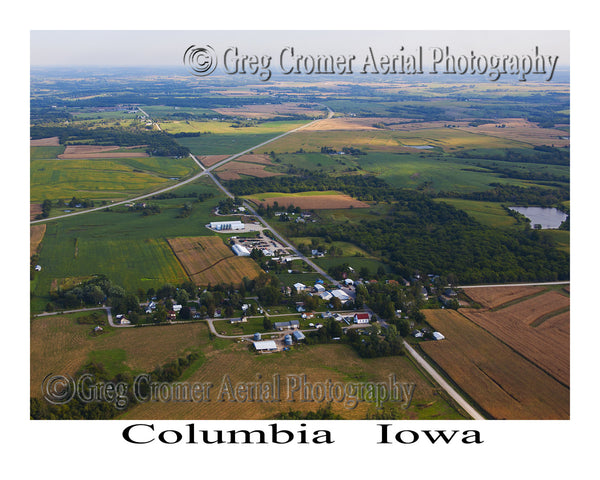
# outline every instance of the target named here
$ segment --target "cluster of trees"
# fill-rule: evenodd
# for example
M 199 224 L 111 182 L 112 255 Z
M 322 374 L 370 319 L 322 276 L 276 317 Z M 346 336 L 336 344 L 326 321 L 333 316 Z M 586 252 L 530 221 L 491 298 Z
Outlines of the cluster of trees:
M 392 200 L 395 195 L 395 189 L 391 188 L 386 182 L 372 175 L 352 175 L 335 177 L 316 174 L 308 170 L 298 170 L 298 176 L 283 176 L 264 178 L 251 178 L 226 182 L 229 190 L 235 194 L 241 196 L 273 191 L 287 193 L 294 193 L 308 191 L 314 191 L 337 190 L 359 199 L 367 201 L 372 200 L 379 201 Z
M 267 218 L 272 218 L 276 212 L 284 212 L 290 215 L 293 214 L 300 214 L 302 211 L 302 209 L 291 204 L 287 207 L 280 206 L 276 200 L 272 205 L 270 203 L 266 206 L 262 203 L 258 205 L 257 211 L 258 215 L 263 216 Z M 289 220 L 289 217 L 286 218 Z
M 436 196 L 440 198 L 461 198 L 469 200 L 510 203 L 518 205 L 553 206 L 570 199 L 570 193 L 568 188 L 548 188 L 532 186 L 526 188 L 521 186 L 496 183 L 491 183 L 492 189 L 486 191 L 466 193 L 464 192 L 440 191 Z
M 405 278 L 410 278 L 414 271 L 434 272 L 440 275 L 456 275 L 462 283 L 487 283 L 519 281 L 555 281 L 569 278 L 569 255 L 557 249 L 551 237 L 542 232 L 526 229 L 507 232 L 503 230 L 481 225 L 462 211 L 442 202 L 435 202 L 425 195 L 407 191 L 403 193 L 397 192 L 396 200 L 387 216 L 375 219 L 364 219 L 357 223 L 337 223 L 327 226 L 311 223 L 293 225 L 293 236 L 328 237 L 337 241 L 351 242 L 370 253 L 376 254 L 389 263 L 395 273 Z
M 491 149 L 485 149 L 467 150 L 456 152 L 454 155 L 459 158 L 463 158 L 493 160 L 517 163 L 532 163 L 552 165 L 559 165 L 570 166 L 570 151 L 567 149 L 548 146 L 537 146 L 532 149 L 526 149 L 508 148 L 499 150 Z
M 232 198 L 227 198 L 223 200 L 219 201 L 218 206 L 219 213 L 225 215 L 229 214 L 233 212 L 238 212 L 238 208 L 243 205 L 243 199 L 239 197 Z
M 31 139 L 44 138 L 58 136 L 61 144 L 67 144 L 71 141 L 83 140 L 92 142 L 97 145 L 113 145 L 126 146 L 147 145 L 146 152 L 150 155 L 159 156 L 183 157 L 189 155 L 189 149 L 180 145 L 169 135 L 161 131 L 149 131 L 137 128 L 96 128 L 90 129 L 69 125 L 31 125 L 30 130 Z
M 340 150 L 345 154 L 352 155 L 366 155 L 366 153 L 357 148 L 351 147 L 344 147 Z M 338 149 L 326 146 L 322 146 L 319 151 L 324 154 L 337 154 L 339 150 Z

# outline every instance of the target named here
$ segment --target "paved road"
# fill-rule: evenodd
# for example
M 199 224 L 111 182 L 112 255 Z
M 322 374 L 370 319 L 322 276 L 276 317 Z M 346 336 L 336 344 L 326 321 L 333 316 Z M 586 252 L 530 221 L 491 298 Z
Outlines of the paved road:
M 491 284 L 475 285 L 457 286 L 456 288 L 480 288 L 503 287 L 517 287 L 538 286 L 561 285 L 570 284 L 570 281 L 558 281 L 556 282 L 548 282 L 526 283 L 500 284 L 496 284 L 492 285 Z
M 454 388 L 450 386 L 438 372 L 420 355 L 405 341 L 403 341 L 405 347 L 407 351 L 415 360 L 455 401 L 475 420 L 485 420 L 485 418 L 470 405 Z

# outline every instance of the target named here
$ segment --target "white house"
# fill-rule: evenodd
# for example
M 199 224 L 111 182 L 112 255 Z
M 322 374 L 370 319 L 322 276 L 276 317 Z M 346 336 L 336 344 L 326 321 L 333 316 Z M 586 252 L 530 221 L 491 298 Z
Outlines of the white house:
M 314 288 L 318 294 L 319 293 L 325 292 L 326 289 L 325 289 L 324 285 L 318 283 L 316 284 L 315 284 Z
M 439 332 L 435 331 L 432 335 L 435 340 L 441 340 L 445 339 L 444 335 Z
M 178 304 L 173 304 L 172 309 L 173 311 L 178 312 L 182 309 L 182 305 Z
M 300 293 L 300 292 L 305 290 L 306 288 L 306 286 L 304 284 L 300 283 L 296 283 L 293 285 L 297 292 Z

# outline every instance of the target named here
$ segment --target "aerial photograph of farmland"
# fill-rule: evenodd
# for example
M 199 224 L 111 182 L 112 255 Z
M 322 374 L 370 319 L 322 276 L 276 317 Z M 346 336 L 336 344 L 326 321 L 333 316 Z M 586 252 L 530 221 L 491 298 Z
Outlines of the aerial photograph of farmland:
M 341 40 L 328 45 L 326 32 L 317 32 L 320 43 L 299 32 L 196 32 L 192 35 L 136 31 L 102 32 L 102 48 L 120 61 L 103 65 L 78 63 L 76 54 L 55 59 L 42 54 L 60 32 L 31 32 L 30 107 L 30 415 L 31 419 L 308 420 L 566 420 L 570 418 L 570 101 L 569 37 L 567 32 L 498 32 L 481 42 L 467 32 L 447 33 L 448 49 L 437 34 L 417 33 L 395 40 L 394 32 L 340 32 Z M 147 40 L 158 36 L 166 46 L 161 65 L 127 64 L 127 38 Z M 99 32 L 71 32 L 73 50 L 97 41 Z M 460 40 L 482 50 L 464 52 L 451 42 Z

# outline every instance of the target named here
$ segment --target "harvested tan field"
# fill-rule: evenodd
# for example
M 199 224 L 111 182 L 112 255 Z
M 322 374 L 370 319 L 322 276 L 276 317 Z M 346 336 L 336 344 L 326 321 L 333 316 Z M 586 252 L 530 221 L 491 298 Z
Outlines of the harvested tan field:
M 305 115 L 315 117 L 326 115 L 316 106 L 308 108 L 297 103 L 285 103 L 283 104 L 272 104 L 248 105 L 240 107 L 218 108 L 213 110 L 223 115 L 232 116 L 239 116 L 247 118 L 271 118 L 279 116 L 296 115 Z
M 542 291 L 543 287 L 508 287 L 463 288 L 463 292 L 467 295 L 474 301 L 486 308 L 494 308 L 504 304 Z
M 38 224 L 30 226 L 30 256 L 31 256 L 37 253 L 40 245 L 45 233 L 46 229 L 46 224 Z
M 465 316 L 548 373 L 565 385 L 570 385 L 570 344 L 565 325 L 566 317 L 557 320 L 556 328 L 552 328 L 551 316 L 540 325 L 550 321 L 546 328 L 533 327 L 527 323 L 533 317 L 539 318 L 554 311 L 561 315 L 565 314 L 558 307 L 563 304 L 562 309 L 566 308 L 563 301 L 550 294 L 555 292 L 548 293 L 494 312 L 466 309 L 459 310 Z M 541 302 L 537 305 L 532 304 L 533 301 Z M 549 306 L 543 306 L 547 300 Z M 533 308 L 536 314 L 530 313 Z
M 198 160 L 206 167 L 209 167 L 229 157 L 231 155 L 204 155 L 202 156 L 197 156 Z
M 89 353 L 93 351 L 123 352 L 125 366 L 135 371 L 150 372 L 157 366 L 176 359 L 197 346 L 202 337 L 206 335 L 206 324 L 193 324 L 164 327 L 159 327 L 120 329 L 112 334 L 105 334 L 95 337 L 90 335 L 93 325 L 77 325 L 74 315 L 55 315 L 35 318 L 31 323 L 30 338 L 30 395 L 38 398 L 41 394 L 41 383 L 45 376 L 51 373 L 57 375 L 67 374 L 73 376 L 89 359 Z
M 32 203 L 30 205 L 30 220 L 35 220 L 38 215 L 42 213 L 42 204 Z
M 559 310 L 569 307 L 570 303 L 570 298 L 555 291 L 551 291 L 541 295 L 525 300 L 498 310 L 504 317 L 513 317 L 529 325 L 542 317 Z
M 448 375 L 464 391 L 494 418 L 501 419 L 569 419 L 570 391 L 542 370 L 531 363 L 493 336 L 470 321 L 458 312 L 450 310 L 424 310 L 428 324 L 445 335 L 445 340 L 424 342 L 420 344 L 422 348 Z
M 237 158 L 236 161 L 252 163 L 267 165 L 271 165 L 272 161 L 269 155 L 261 154 L 247 154 Z
M 541 324 L 536 327 L 537 330 L 552 330 L 556 334 L 562 334 L 566 336 L 568 342 L 570 335 L 570 312 L 565 312 L 544 320 Z
M 70 145 L 66 147 L 64 154 L 57 155 L 59 159 L 94 159 L 117 158 L 125 158 L 148 157 L 148 154 L 144 152 L 127 152 L 117 151 L 122 147 L 116 146 L 79 145 Z M 128 149 L 139 148 L 139 146 L 135 146 L 133 147 L 127 147 Z
M 325 195 L 303 196 L 296 196 L 274 197 L 268 198 L 263 201 L 254 200 L 259 204 L 264 203 L 272 205 L 276 202 L 282 207 L 286 207 L 293 205 L 302 209 L 312 210 L 325 209 L 337 209 L 358 208 L 369 208 L 368 204 L 343 194 L 337 195 Z
M 473 133 L 478 133 L 526 143 L 536 146 L 545 145 L 552 145 L 556 147 L 563 147 L 570 144 L 570 137 L 568 133 L 563 131 L 551 128 L 542 128 L 533 123 L 527 121 L 523 119 L 503 119 L 497 124 L 487 124 L 476 127 L 465 126 L 460 129 Z M 499 128 L 495 125 L 505 124 L 505 128 Z
M 202 285 L 222 283 L 230 283 L 239 284 L 245 276 L 251 279 L 255 278 L 260 274 L 261 270 L 257 264 L 251 259 L 246 257 L 237 257 L 223 242 L 222 238 L 216 237 L 181 237 L 166 239 L 191 280 L 198 285 Z
M 224 180 L 236 180 L 242 177 L 239 175 L 244 175 L 261 178 L 263 178 L 284 175 L 281 173 L 265 171 L 265 165 L 261 165 L 252 163 L 246 163 L 238 161 L 231 161 L 220 167 L 215 171 L 220 178 Z
M 59 137 L 50 137 L 46 138 L 33 140 L 30 140 L 30 145 L 31 147 L 42 146 L 60 146 L 59 139 Z

